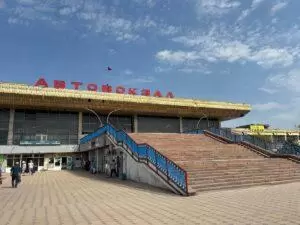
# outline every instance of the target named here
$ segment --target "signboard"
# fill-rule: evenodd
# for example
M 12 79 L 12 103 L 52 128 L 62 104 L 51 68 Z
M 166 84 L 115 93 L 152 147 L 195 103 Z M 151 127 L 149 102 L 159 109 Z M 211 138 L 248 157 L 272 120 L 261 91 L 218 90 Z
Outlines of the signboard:
M 50 145 L 60 145 L 60 141 L 48 140 L 37 140 L 39 141 L 33 140 L 21 140 L 19 145 L 31 146 L 35 146 Z
M 114 93 L 122 94 L 139 95 L 146 96 L 161 97 L 174 98 L 174 94 L 170 91 L 168 92 L 164 95 L 161 91 L 157 90 L 153 92 L 149 89 L 144 88 L 140 90 L 136 88 L 126 88 L 123 86 L 118 86 L 114 88 L 108 84 L 103 85 L 99 85 L 94 83 L 87 83 L 85 86 L 82 82 L 76 81 L 72 81 L 71 84 L 72 85 L 74 90 L 78 90 L 84 85 L 86 90 L 91 91 L 97 92 L 97 91 L 109 93 L 115 92 Z M 53 83 L 53 87 L 57 89 L 66 89 L 67 86 L 65 81 L 61 80 L 54 80 Z M 35 83 L 34 86 L 45 87 L 45 88 L 49 87 L 49 85 L 47 81 L 43 78 L 39 78 Z
M 264 132 L 264 125 L 250 125 L 250 128 L 251 132 L 255 132 L 259 133 L 260 132 Z

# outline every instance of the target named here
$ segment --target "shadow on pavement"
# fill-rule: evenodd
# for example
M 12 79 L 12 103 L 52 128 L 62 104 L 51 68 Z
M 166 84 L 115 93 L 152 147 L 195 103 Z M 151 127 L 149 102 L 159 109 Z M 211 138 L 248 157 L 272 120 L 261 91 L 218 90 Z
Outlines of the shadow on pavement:
M 116 186 L 125 187 L 129 187 L 131 188 L 149 192 L 149 191 L 154 193 L 175 196 L 173 197 L 180 196 L 168 190 L 161 188 L 155 187 L 150 185 L 129 180 L 121 180 L 120 178 L 112 177 L 108 177 L 104 174 L 100 173 L 101 174 L 91 174 L 90 172 L 82 170 L 73 170 L 71 171 L 69 170 L 65 172 L 67 172 L 71 173 L 77 176 L 85 177 L 86 178 L 95 180 L 100 182 L 104 182 L 116 185 Z

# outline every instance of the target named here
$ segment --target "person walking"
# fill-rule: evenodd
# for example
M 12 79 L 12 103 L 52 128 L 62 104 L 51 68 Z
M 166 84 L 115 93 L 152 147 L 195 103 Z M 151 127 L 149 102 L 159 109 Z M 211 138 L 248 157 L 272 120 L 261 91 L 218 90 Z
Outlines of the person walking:
M 21 173 L 22 171 L 20 165 L 19 167 L 19 162 L 16 162 L 14 166 L 11 169 L 12 184 L 12 188 L 17 188 L 17 187 L 21 180 Z
M 27 166 L 25 161 L 22 161 L 22 174 L 25 175 L 26 170 Z
M 30 175 L 33 175 L 34 169 L 34 165 L 32 160 L 30 160 L 29 164 L 28 162 L 29 171 Z
M 116 163 L 114 159 L 113 159 L 110 166 L 110 176 L 111 178 L 114 173 L 117 177 L 116 164 Z
M 118 176 L 119 178 L 121 174 L 120 173 L 121 163 L 120 156 L 117 156 L 116 169 L 117 178 Z

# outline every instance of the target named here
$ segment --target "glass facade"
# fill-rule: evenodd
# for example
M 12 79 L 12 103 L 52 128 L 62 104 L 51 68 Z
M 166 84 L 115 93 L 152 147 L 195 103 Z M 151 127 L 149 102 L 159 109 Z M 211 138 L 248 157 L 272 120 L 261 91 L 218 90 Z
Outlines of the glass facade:
M 44 166 L 44 154 L 9 154 L 11 155 L 6 155 L 7 163 L 7 167 L 12 167 L 17 162 L 19 162 L 20 165 L 22 165 L 22 161 L 25 161 L 27 165 L 32 159 L 34 165 L 39 166 Z
M 117 116 L 111 115 L 109 118 L 109 122 L 117 129 L 122 129 L 129 133 L 133 131 L 133 118 L 130 116 Z M 83 122 L 82 126 L 83 134 L 86 134 L 91 133 L 100 127 L 101 124 L 100 123 L 98 119 L 94 114 L 90 113 L 84 113 L 83 116 Z M 101 120 L 104 125 L 107 121 L 107 115 L 99 115 L 99 117 Z
M 198 119 L 183 118 L 182 120 L 183 128 L 183 132 L 189 131 L 190 130 L 194 130 L 198 128 L 198 129 L 207 129 L 209 127 L 217 127 L 217 129 L 220 125 L 219 121 L 217 120 L 203 118 L 200 120 L 200 118 Z M 199 123 L 199 119 L 200 121 Z M 198 127 L 197 126 L 198 124 Z
M 154 117 L 138 116 L 138 132 L 143 133 L 156 133 L 154 132 L 161 133 L 179 133 L 180 131 L 180 122 L 179 118 L 163 117 Z
M 10 111 L 7 109 L 0 109 L 0 145 L 6 145 L 7 143 L 8 136 L 9 122 Z
M 14 127 L 14 131 L 13 144 L 19 145 L 21 140 L 32 141 L 40 139 L 42 137 L 47 140 L 52 141 L 58 141 L 64 145 L 74 144 L 78 144 L 78 113 L 74 112 L 66 112 L 48 111 L 26 110 L 15 110 Z

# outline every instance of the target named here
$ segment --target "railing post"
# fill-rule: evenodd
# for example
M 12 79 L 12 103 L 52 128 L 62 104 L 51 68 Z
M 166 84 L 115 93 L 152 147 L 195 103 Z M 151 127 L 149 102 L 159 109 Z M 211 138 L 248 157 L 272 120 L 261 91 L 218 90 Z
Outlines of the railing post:
M 168 168 L 168 162 L 167 158 L 165 158 L 166 164 L 166 170 L 168 182 L 170 180 Z
M 149 164 L 149 153 L 148 148 L 150 147 L 146 146 L 146 152 L 147 164 Z
M 155 155 L 155 163 L 156 171 L 158 174 L 157 161 L 157 153 L 158 152 L 154 151 Z
M 186 171 L 184 171 L 185 175 L 185 179 L 186 191 L 187 196 L 188 194 L 188 176 Z

